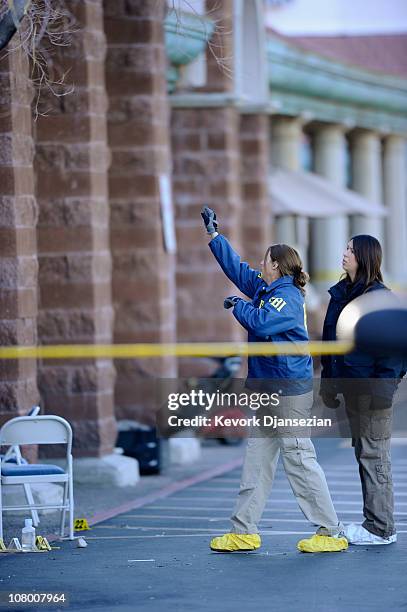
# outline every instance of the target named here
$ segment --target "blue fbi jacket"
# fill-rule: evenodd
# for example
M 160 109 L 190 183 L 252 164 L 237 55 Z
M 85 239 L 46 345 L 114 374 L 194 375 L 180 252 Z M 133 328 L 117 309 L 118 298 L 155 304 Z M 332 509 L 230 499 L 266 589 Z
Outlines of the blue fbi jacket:
M 235 306 L 233 312 L 234 316 L 248 332 L 248 342 L 303 342 L 308 340 L 306 325 L 305 303 L 301 292 L 294 284 L 292 276 L 284 276 L 268 285 L 262 278 L 259 272 L 249 267 L 247 263 L 241 262 L 238 254 L 234 251 L 226 238 L 220 234 L 208 243 L 211 250 L 227 277 L 237 286 L 239 290 L 250 298 L 251 302 L 240 300 Z M 289 379 L 290 383 L 285 387 L 284 395 L 296 395 L 310 391 L 312 387 L 313 366 L 311 357 L 302 355 L 294 356 L 276 355 L 278 356 L 254 356 L 248 358 L 248 386 L 251 388 L 250 379 Z

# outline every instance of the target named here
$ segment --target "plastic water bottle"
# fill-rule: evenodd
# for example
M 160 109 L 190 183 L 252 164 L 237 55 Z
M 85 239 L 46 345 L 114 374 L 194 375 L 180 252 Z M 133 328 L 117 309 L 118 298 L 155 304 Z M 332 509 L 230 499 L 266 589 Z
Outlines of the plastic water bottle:
M 35 529 L 32 523 L 32 519 L 25 519 L 25 526 L 22 530 L 22 534 L 21 543 L 23 551 L 31 551 L 35 549 L 36 536 L 35 535 Z

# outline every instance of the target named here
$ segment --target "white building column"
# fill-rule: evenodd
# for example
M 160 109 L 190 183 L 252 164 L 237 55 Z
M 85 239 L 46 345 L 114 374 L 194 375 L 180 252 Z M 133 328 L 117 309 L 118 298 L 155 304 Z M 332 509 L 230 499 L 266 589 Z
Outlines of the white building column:
M 403 137 L 396 135 L 389 135 L 384 139 L 383 160 L 383 183 L 384 203 L 389 210 L 385 222 L 386 231 L 385 254 L 386 265 L 393 287 L 407 289 L 407 190 L 406 167 L 406 143 Z
M 349 237 L 348 220 L 347 216 L 338 216 L 330 218 L 313 220 L 311 224 L 311 255 L 312 271 L 311 280 L 319 290 L 324 290 L 339 280 L 339 276 L 343 271 L 341 267 L 342 255 Z M 317 127 L 314 138 L 314 166 L 315 172 L 329 180 L 334 184 L 342 188 L 346 186 L 346 165 L 345 150 L 346 144 L 344 132 L 344 128 L 338 125 L 327 125 Z
M 270 158 L 273 166 L 295 171 L 301 169 L 301 148 L 302 128 L 303 122 L 301 118 L 285 117 L 273 117 L 271 121 L 271 145 Z M 302 259 L 305 270 L 307 267 L 306 244 L 302 244 L 299 238 L 305 234 L 304 229 L 304 219 L 300 220 L 293 215 L 277 216 L 274 221 L 275 225 L 275 230 L 274 235 L 276 242 L 285 243 L 297 249 Z
M 382 186 L 382 176 L 381 143 L 380 137 L 377 133 L 367 130 L 356 130 L 351 136 L 350 140 L 351 144 L 352 166 L 352 189 L 359 193 L 372 203 L 381 204 L 383 199 Z M 383 222 L 381 218 L 373 216 L 353 215 L 351 218 L 351 234 L 369 234 L 375 237 L 382 243 L 383 239 Z

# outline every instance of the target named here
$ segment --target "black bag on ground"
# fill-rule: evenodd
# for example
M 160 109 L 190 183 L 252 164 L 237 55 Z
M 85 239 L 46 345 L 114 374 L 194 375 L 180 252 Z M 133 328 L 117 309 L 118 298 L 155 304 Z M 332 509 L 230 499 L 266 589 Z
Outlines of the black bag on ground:
M 124 455 L 138 459 L 140 475 L 148 475 L 160 473 L 161 462 L 160 459 L 160 442 L 156 434 L 156 429 L 130 420 L 122 420 L 118 422 L 118 434 L 116 446 L 122 448 Z

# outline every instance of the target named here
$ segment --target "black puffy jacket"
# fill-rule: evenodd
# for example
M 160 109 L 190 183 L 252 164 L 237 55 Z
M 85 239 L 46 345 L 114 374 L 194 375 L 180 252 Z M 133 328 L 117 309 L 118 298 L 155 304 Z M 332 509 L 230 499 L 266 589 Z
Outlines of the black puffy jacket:
M 402 374 L 403 365 L 401 359 L 389 357 L 375 357 L 361 351 L 354 351 L 344 355 L 332 355 L 322 356 L 321 361 L 322 366 L 321 379 L 328 379 L 381 379 L 381 383 L 376 388 L 381 396 L 392 397 Z M 331 297 L 324 322 L 323 333 L 323 340 L 330 341 L 336 340 L 336 325 L 340 314 L 347 304 L 364 293 L 379 290 L 389 290 L 381 283 L 376 281 L 366 290 L 362 281 L 352 285 L 345 278 L 329 289 Z M 324 381 L 322 380 L 320 388 L 324 388 Z

